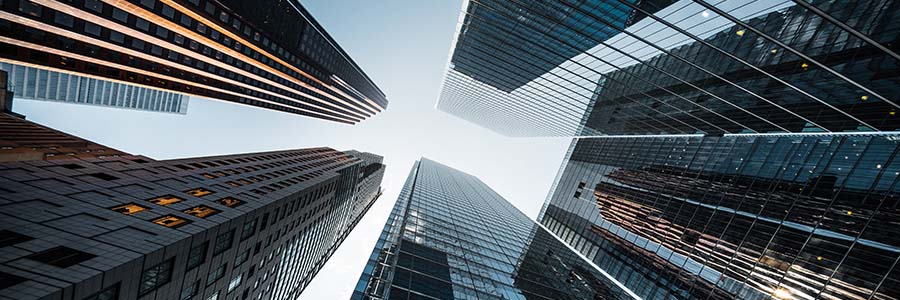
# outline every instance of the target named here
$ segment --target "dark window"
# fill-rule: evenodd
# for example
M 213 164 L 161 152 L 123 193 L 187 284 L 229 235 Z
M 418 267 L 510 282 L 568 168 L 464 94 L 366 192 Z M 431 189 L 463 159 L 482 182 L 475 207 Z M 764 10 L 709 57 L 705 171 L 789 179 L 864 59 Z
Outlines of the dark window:
M 83 169 L 84 167 L 80 165 L 76 164 L 65 164 L 61 166 L 67 169 Z
M 96 173 L 92 174 L 89 174 L 89 175 L 94 177 L 100 179 L 108 181 L 119 179 L 119 178 L 108 174 L 102 173 Z
M 581 195 L 581 191 L 577 191 L 575 192 L 573 197 L 575 198 L 579 198 Z
M 118 299 L 119 283 L 118 283 L 90 296 L 84 298 L 81 300 L 113 300 Z
M 166 261 L 143 271 L 141 277 L 139 294 L 142 295 L 146 294 L 167 283 L 171 280 L 174 259 L 170 259 Z
M 180 300 L 188 300 L 192 298 L 193 296 L 197 295 L 199 289 L 199 285 L 200 281 L 199 280 L 194 282 L 194 284 L 190 285 L 183 289 L 180 296 Z
M 240 265 L 244 262 L 248 260 L 250 255 L 250 248 L 248 248 L 242 252 L 236 257 L 235 262 L 235 266 L 239 266 Z
M 62 268 L 66 268 L 77 264 L 96 257 L 95 255 L 70 248 L 62 246 L 57 247 L 24 257 L 25 258 Z
M 241 236 L 241 240 L 245 240 L 250 237 L 255 233 L 256 224 L 257 220 L 255 218 L 254 220 L 244 223 L 242 230 Z
M 4 247 L 9 246 L 28 241 L 34 238 L 19 233 L 8 230 L 0 230 L 0 247 Z
M 207 285 L 209 285 L 215 282 L 224 276 L 226 267 L 227 267 L 227 263 L 225 263 L 210 272 L 207 279 Z
M 0 290 L 10 287 L 28 280 L 25 278 L 10 274 L 4 272 L 0 272 Z
M 213 253 L 213 255 L 217 255 L 229 249 L 233 243 L 235 230 L 233 229 L 225 233 L 218 235 L 215 242 Z
M 205 262 L 209 242 L 207 241 L 199 245 L 192 248 L 191 249 L 188 257 L 187 266 L 186 270 L 190 270 L 196 267 Z

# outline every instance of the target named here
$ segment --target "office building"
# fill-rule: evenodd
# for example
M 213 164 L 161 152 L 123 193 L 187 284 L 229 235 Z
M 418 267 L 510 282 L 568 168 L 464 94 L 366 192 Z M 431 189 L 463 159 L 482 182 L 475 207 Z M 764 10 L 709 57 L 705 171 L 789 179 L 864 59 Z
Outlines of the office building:
M 900 129 L 897 75 L 900 61 L 894 41 L 899 23 L 897 1 L 793 1 L 789 2 L 725 0 L 712 4 L 705 1 L 652 1 L 606 0 L 573 2 L 569 1 L 471 1 L 460 23 L 438 108 L 509 136 L 591 136 L 608 135 L 770 133 L 894 131 Z
M 185 114 L 189 103 L 189 96 L 181 94 L 92 78 L 7 63 L 0 63 L 0 69 L 9 73 L 9 83 L 17 99 L 48 101 L 131 109 L 146 111 Z
M 622 299 L 631 299 L 628 294 L 593 266 L 475 177 L 422 157 L 413 167 L 355 289 L 351 299 L 387 299 L 396 300 L 419 299 Z
M 316 148 L 166 160 L 128 154 L 32 123 L 12 114 L 3 114 L 0 130 L 0 208 L 0 252 L 4 258 L 0 266 L 0 299 L 148 299 L 294 299 L 298 296 L 381 193 L 380 184 L 385 169 L 380 156 L 366 153 Z
M 203 0 L 181 1 L 166 0 L 110 1 L 92 0 L 69 2 L 39 0 L 35 1 L 5 1 L 0 7 L 0 62 L 34 66 L 58 72 L 102 78 L 106 80 L 259 107 L 354 125 L 386 108 L 387 100 L 380 90 L 300 4 L 295 1 L 267 1 Z
M 900 158 L 900 133 L 887 134 L 817 134 L 697 136 L 586 138 L 576 140 L 540 219 L 543 224 L 643 299 L 900 299 L 900 226 Z

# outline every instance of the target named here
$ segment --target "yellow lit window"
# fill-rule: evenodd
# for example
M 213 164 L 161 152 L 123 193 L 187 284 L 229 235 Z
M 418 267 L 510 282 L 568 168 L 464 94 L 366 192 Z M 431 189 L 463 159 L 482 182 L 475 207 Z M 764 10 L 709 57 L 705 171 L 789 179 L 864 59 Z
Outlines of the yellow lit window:
M 162 196 L 158 197 L 148 200 L 150 202 L 159 205 L 166 206 L 183 201 L 183 199 L 170 195 L 165 195 L 167 196 Z
M 186 191 L 185 190 L 186 193 L 196 197 L 202 197 L 213 193 L 212 191 L 202 188 L 198 188 Z
M 202 176 L 206 177 L 204 178 L 212 179 L 217 178 L 217 176 L 207 173 L 203 173 Z
M 204 205 L 200 205 L 195 207 L 182 211 L 185 212 L 183 213 L 201 218 L 205 218 L 212 215 L 219 213 L 220 211 L 210 207 Z
M 171 215 L 166 215 L 152 220 L 153 223 L 167 227 L 174 228 L 190 223 L 190 221 Z
M 229 207 L 235 207 L 239 206 L 243 204 L 243 201 L 230 197 L 224 197 L 216 202 L 220 204 Z
M 241 179 L 237 181 L 241 182 L 239 183 L 248 184 L 252 184 L 252 182 L 246 179 Z
M 113 211 L 121 213 L 127 215 L 132 215 L 143 211 L 148 210 L 148 208 L 143 206 L 138 205 L 134 203 L 130 203 L 110 208 Z
M 229 182 L 225 182 L 229 185 L 234 187 L 238 187 L 242 185 L 238 183 L 233 181 L 227 181 Z

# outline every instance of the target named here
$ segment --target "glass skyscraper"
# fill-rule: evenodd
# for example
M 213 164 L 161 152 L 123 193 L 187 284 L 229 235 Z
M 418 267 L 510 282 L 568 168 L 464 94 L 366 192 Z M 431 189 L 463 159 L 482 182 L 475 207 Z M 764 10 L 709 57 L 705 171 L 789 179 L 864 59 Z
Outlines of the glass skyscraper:
M 189 96 L 181 94 L 92 78 L 45 70 L 36 68 L 0 62 L 0 70 L 8 72 L 8 79 L 15 98 L 22 99 L 48 101 L 101 106 L 159 112 L 185 114 L 189 103 Z
M 702 1 L 660 1 L 601 0 L 586 1 L 470 1 L 460 24 L 438 108 L 510 136 L 579 136 L 657 134 L 700 134 L 800 132 L 887 131 L 900 130 L 900 93 L 897 76 L 900 63 L 895 40 L 900 29 L 897 0 L 864 1 L 748 1 L 726 0 L 713 4 Z
M 0 251 L 0 299 L 93 300 L 138 299 L 147 300 L 296 299 L 381 194 L 380 185 L 385 169 L 380 156 L 367 153 L 316 148 L 166 160 L 157 160 L 118 151 L 25 120 L 13 114 L 1 113 L 0 118 Z
M 45 69 L 77 75 L 89 75 L 94 77 L 295 114 L 348 124 L 355 124 L 385 109 L 388 103 L 384 94 L 297 0 L 279 1 L 193 0 L 188 1 L 154 0 L 117 1 L 83 0 L 66 2 L 46 0 L 31 1 L 3 1 L 0 5 L 0 61 L 25 65 L 38 65 Z
M 807 135 L 758 135 L 585 138 L 576 141 L 540 218 L 542 223 L 643 299 L 900 299 L 900 225 L 900 156 L 900 134 L 811 134 Z
M 609 299 L 630 299 L 629 294 L 535 222 L 526 216 L 475 177 L 422 157 L 414 165 L 351 298 L 353 299 L 387 299 L 396 300 L 419 299 Z
M 460 24 L 438 108 L 510 136 L 574 136 L 538 221 L 641 299 L 900 299 L 900 197 L 898 152 L 900 148 L 900 106 L 898 38 L 900 31 L 900 2 L 891 0 L 865 1 L 720 1 L 634 2 L 626 0 L 592 2 L 469 1 Z M 492 32 L 491 40 L 480 36 Z

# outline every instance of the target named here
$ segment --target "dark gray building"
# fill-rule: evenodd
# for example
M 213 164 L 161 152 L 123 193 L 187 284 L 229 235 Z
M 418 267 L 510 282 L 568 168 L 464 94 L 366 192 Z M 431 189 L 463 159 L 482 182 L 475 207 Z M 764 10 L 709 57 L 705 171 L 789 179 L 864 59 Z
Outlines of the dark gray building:
M 0 7 L 0 61 L 27 65 L 38 65 L 45 69 L 77 75 L 88 75 L 109 80 L 302 115 L 341 123 L 354 124 L 387 108 L 387 100 L 381 91 L 297 1 L 261 1 L 201 0 L 181 1 L 159 0 L 109 1 L 92 0 L 68 2 L 41 1 L 4 1 Z
M 812 134 L 808 135 L 753 135 L 593 138 L 577 139 L 540 218 L 542 223 L 643 299 L 900 299 L 900 183 L 900 134 Z
M 0 250 L 0 299 L 92 299 L 295 299 L 382 192 L 379 186 L 385 169 L 378 155 L 325 148 L 315 148 L 168 160 L 157 160 L 125 153 L 35 124 L 11 114 L 4 114 L 0 121 L 0 155 L 6 162 L 0 163 Z
M 427 159 L 423 158 L 415 163 L 411 171 L 351 298 L 404 300 L 411 299 L 610 299 L 630 299 L 629 294 L 593 266 L 475 177 Z
M 31 67 L 6 63 L 0 63 L 0 70 L 8 72 L 10 88 L 15 94 L 16 99 L 47 101 L 130 109 L 146 111 L 185 114 L 189 103 L 189 96 L 171 92 L 74 75 Z

